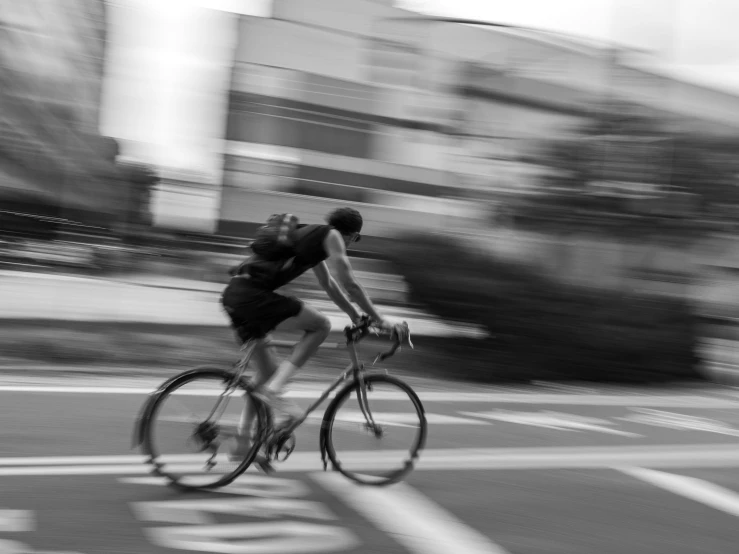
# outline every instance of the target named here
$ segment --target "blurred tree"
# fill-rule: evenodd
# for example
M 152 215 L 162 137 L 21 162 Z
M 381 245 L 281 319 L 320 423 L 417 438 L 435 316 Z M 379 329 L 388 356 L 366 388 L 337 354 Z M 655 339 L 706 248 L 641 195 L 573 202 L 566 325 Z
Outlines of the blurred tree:
M 643 113 L 639 107 L 623 103 L 612 102 L 594 107 L 592 119 L 569 135 L 543 142 L 537 156 L 532 161 L 556 170 L 540 178 L 541 186 L 537 194 L 516 199 L 515 208 L 518 221 L 525 225 L 543 226 L 562 230 L 575 228 L 623 233 L 638 233 L 657 227 L 671 234 L 677 230 L 694 232 L 710 221 L 737 220 L 735 207 L 739 204 L 739 158 L 735 157 L 739 146 L 739 138 L 719 138 L 672 128 L 666 122 Z

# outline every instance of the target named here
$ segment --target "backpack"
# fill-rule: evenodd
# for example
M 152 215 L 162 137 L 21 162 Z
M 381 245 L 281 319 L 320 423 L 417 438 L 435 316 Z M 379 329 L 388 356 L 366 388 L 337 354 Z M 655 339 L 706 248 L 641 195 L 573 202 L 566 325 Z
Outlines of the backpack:
M 272 214 L 266 224 L 260 227 L 257 231 L 255 240 L 251 243 L 251 250 L 262 258 L 270 261 L 285 260 L 294 256 L 294 233 L 298 225 L 299 221 L 297 217 L 291 214 Z
M 295 241 L 294 234 L 299 222 L 298 218 L 292 214 L 272 214 L 264 225 L 258 228 L 255 239 L 250 246 L 253 255 L 239 265 L 228 272 L 233 276 L 247 273 L 256 281 L 266 284 L 270 283 L 281 271 L 290 265 L 295 255 Z

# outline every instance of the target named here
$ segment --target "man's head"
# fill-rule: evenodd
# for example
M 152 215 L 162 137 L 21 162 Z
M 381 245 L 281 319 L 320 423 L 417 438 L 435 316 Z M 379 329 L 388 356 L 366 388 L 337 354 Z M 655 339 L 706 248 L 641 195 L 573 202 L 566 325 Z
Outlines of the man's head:
M 326 219 L 327 223 L 336 229 L 342 236 L 347 246 L 353 242 L 359 241 L 361 237 L 360 233 L 363 225 L 363 220 L 361 214 L 353 208 L 346 207 L 337 209 L 330 213 Z

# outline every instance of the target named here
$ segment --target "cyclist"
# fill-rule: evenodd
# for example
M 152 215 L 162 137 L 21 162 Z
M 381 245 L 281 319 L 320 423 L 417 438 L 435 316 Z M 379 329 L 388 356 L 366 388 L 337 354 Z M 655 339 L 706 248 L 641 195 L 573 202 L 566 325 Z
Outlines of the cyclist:
M 257 367 L 255 396 L 273 409 L 277 424 L 301 416 L 301 410 L 296 404 L 284 398 L 282 390 L 294 373 L 304 365 L 329 335 L 332 327 L 327 316 L 295 297 L 274 292 L 312 268 L 319 283 L 333 302 L 357 324 L 362 316 L 352 303 L 352 300 L 381 327 L 390 326 L 377 310 L 362 286 L 356 281 L 347 253 L 347 247 L 360 240 L 363 218 L 357 210 L 346 207 L 331 212 L 326 218 L 327 224 L 309 225 L 298 225 L 294 233 L 295 257 L 287 267 L 268 279 L 249 269 L 249 261 L 241 265 L 223 293 L 221 301 L 241 341 L 245 342 L 254 337 L 266 337 L 255 348 L 253 356 Z M 269 343 L 268 333 L 274 330 L 297 330 L 305 332 L 290 356 L 279 364 Z M 238 433 L 240 437 L 234 455 L 245 455 L 251 446 L 251 436 L 255 410 L 248 401 L 239 424 Z M 334 266 L 340 287 L 329 270 L 327 260 Z

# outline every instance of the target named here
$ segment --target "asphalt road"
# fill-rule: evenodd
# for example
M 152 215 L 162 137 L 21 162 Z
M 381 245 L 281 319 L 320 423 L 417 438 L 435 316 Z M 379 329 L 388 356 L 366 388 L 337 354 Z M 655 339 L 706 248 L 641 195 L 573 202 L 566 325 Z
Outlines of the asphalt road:
M 272 477 L 249 470 L 239 481 L 217 492 L 182 494 L 149 474 L 139 452 L 130 448 L 134 417 L 151 385 L 99 382 L 96 386 L 58 381 L 19 384 L 0 380 L 0 553 L 68 554 L 214 552 L 247 554 L 321 552 L 374 553 L 508 553 L 512 554 L 733 553 L 739 536 L 739 393 L 726 389 L 645 393 L 637 390 L 565 391 L 530 389 L 525 392 L 442 388 L 420 390 L 430 424 L 428 445 L 415 472 L 401 485 L 380 489 L 358 487 L 335 472 L 323 472 L 318 451 L 318 423 L 310 419 L 299 431 L 297 449 Z M 373 457 L 364 436 L 346 441 L 342 447 L 359 461 Z M 380 414 L 401 414 L 406 405 L 386 395 L 372 402 Z M 313 385 L 295 386 L 292 395 L 303 406 L 318 395 Z M 194 403 L 208 397 L 193 395 Z

